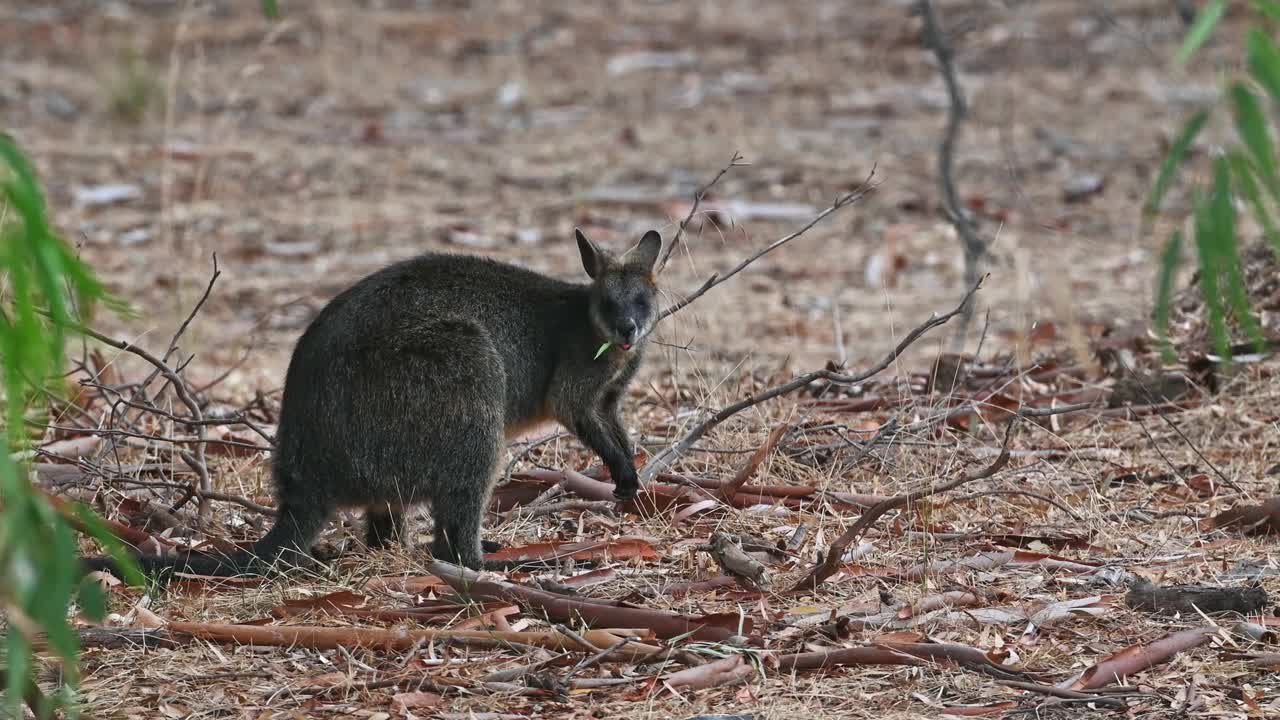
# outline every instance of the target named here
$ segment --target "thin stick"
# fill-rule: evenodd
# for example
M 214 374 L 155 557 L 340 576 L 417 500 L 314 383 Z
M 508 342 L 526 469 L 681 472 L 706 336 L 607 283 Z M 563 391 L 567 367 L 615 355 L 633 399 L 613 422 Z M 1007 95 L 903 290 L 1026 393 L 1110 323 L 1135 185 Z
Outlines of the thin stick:
M 1230 479 L 1213 463 L 1203 454 L 1195 443 L 1183 432 L 1181 428 L 1164 414 L 1160 413 L 1161 419 L 1180 437 L 1199 459 L 1217 475 L 1224 485 L 1238 492 L 1243 493 L 1243 489 L 1236 483 Z M 1154 406 L 1158 404 L 1157 399 L 1140 375 L 1127 363 L 1121 364 L 1129 374 L 1137 383 L 1150 404 Z
M 832 544 L 823 560 L 814 567 L 809 574 L 792 588 L 791 592 L 811 592 L 839 569 L 839 562 L 848 546 L 859 540 L 882 516 L 892 510 L 917 502 L 922 499 L 956 488 L 974 481 L 991 477 L 1006 466 L 1010 458 L 1009 443 L 1015 423 L 1010 423 L 1006 430 L 1000 454 L 991 464 L 980 470 L 938 485 L 924 488 L 884 500 L 864 512 L 855 523 Z
M 1017 495 L 1029 497 L 1052 505 L 1066 513 L 1074 520 L 1078 522 L 1085 522 L 1082 518 L 1067 506 L 1045 495 L 1030 491 L 1011 489 L 996 489 L 970 494 L 952 499 L 951 502 L 955 503 L 969 501 L 988 496 L 1007 495 Z
M 980 288 L 983 278 L 979 278 L 955 309 L 941 316 L 934 315 L 913 330 L 878 363 L 867 371 L 854 375 L 845 375 L 826 369 L 817 370 L 797 377 L 788 382 L 753 395 L 718 410 L 707 419 L 696 426 L 675 444 L 660 452 L 647 462 L 640 474 L 640 480 L 647 483 L 672 464 L 709 431 L 737 413 L 766 401 L 789 393 L 806 386 L 816 380 L 823 379 L 833 383 L 857 384 L 881 372 L 888 367 L 912 344 L 930 330 L 944 324 L 960 313 L 965 305 Z
M 979 275 L 979 264 L 986 251 L 985 243 L 978 237 L 971 218 L 961 207 L 953 178 L 955 144 L 968 111 L 963 91 L 957 79 L 952 50 L 946 41 L 932 0 L 919 0 L 919 11 L 923 19 L 923 43 L 933 51 L 950 98 L 947 126 L 939 146 L 939 182 L 943 197 L 946 216 L 954 227 L 963 244 L 965 255 L 965 284 L 973 284 Z M 972 304 L 964 308 L 960 337 L 967 328 L 973 312 Z
M 682 309 L 714 287 L 726 281 L 760 258 L 800 236 L 832 214 L 860 200 L 875 190 L 880 183 L 872 184 L 876 169 L 874 165 L 867 177 L 858 188 L 836 199 L 832 205 L 815 216 L 803 227 L 777 240 L 745 259 L 731 270 L 722 275 L 718 273 L 713 274 L 697 289 L 678 303 L 663 310 L 658 318 L 659 322 Z
M 201 409 L 189 392 L 185 381 L 163 361 L 146 350 L 131 343 L 106 336 L 88 327 L 80 326 L 77 330 L 99 341 L 116 348 L 134 354 L 151 364 L 173 387 L 180 401 L 186 406 L 194 421 L 197 435 L 195 453 L 188 462 L 197 475 L 197 486 L 202 493 L 212 492 L 212 485 L 205 457 L 206 430 Z M 202 498 L 201 507 L 202 517 L 207 516 L 208 506 L 207 499 Z M 106 431 L 97 431 L 99 435 Z
M 688 213 L 680 223 L 674 236 L 658 262 L 655 274 L 660 273 L 665 269 L 670 257 L 682 241 L 686 227 L 696 213 L 707 192 L 732 168 L 741 165 L 749 165 L 736 150 L 728 163 L 708 183 L 697 190 L 695 194 L 693 203 Z

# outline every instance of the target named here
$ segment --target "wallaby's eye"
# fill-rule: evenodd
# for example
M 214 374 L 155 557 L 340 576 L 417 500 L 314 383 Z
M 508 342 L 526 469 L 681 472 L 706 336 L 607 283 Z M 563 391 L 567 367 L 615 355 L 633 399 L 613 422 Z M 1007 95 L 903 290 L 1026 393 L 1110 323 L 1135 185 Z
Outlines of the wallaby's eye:
M 649 307 L 649 300 L 643 295 L 638 295 L 633 299 L 633 304 L 639 312 L 643 312 L 647 311 Z

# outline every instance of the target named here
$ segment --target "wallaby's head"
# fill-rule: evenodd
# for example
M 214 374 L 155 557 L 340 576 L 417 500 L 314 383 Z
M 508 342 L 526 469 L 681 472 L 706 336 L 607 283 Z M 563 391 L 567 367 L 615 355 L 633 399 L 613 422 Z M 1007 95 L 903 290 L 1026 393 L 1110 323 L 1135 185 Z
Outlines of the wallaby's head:
M 619 257 L 596 245 L 577 229 L 576 237 L 585 270 L 593 280 L 590 302 L 590 319 L 600 338 L 625 350 L 630 350 L 651 331 L 658 318 L 657 306 L 657 289 L 654 276 L 654 266 L 662 245 L 662 239 L 658 232 L 651 230 L 645 233 L 638 244 Z

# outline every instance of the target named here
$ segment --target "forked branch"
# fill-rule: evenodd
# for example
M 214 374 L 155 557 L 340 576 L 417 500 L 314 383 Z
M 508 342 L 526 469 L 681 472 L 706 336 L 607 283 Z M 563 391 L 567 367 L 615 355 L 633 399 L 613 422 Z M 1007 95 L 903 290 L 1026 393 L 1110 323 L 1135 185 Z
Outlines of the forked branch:
M 663 310 L 659 317 L 659 322 L 687 306 L 712 288 L 728 280 L 754 262 L 805 233 L 831 215 L 868 195 L 878 187 L 879 183 L 872 183 L 876 169 L 874 165 L 867 177 L 858 188 L 837 198 L 832 205 L 816 215 L 804 226 L 764 247 L 745 259 L 736 266 L 722 275 L 718 273 L 713 274 L 698 288 L 682 300 Z
M 815 566 L 807 575 L 792 588 L 791 592 L 812 592 L 824 581 L 838 571 L 840 561 L 849 546 L 861 539 L 870 528 L 884 515 L 892 510 L 910 505 L 921 500 L 994 475 L 1006 466 L 1010 460 L 1009 443 L 1016 422 L 1007 426 L 1000 453 L 987 467 L 941 484 L 923 488 L 889 498 L 873 506 L 863 513 L 855 523 L 831 545 L 822 561 Z
M 682 240 L 687 226 L 697 212 L 705 196 L 719 181 L 728 171 L 734 167 L 748 164 L 736 150 L 728 164 L 723 167 L 707 184 L 702 186 L 695 194 L 692 205 L 685 217 L 680 223 L 674 236 L 663 253 L 657 265 L 656 273 L 660 273 L 665 269 L 670 257 L 678 247 Z
M 955 309 L 941 316 L 935 314 L 910 332 L 879 362 L 867 370 L 854 375 L 847 375 L 825 368 L 801 375 L 783 384 L 750 396 L 718 410 L 705 420 L 694 427 L 681 439 L 649 460 L 640 473 L 640 481 L 650 481 L 672 464 L 709 431 L 737 413 L 766 401 L 782 396 L 804 387 L 817 380 L 826 380 L 830 382 L 851 385 L 862 382 L 878 374 L 887 368 L 915 342 L 929 331 L 944 324 L 962 312 L 980 287 L 984 278 L 979 278 Z

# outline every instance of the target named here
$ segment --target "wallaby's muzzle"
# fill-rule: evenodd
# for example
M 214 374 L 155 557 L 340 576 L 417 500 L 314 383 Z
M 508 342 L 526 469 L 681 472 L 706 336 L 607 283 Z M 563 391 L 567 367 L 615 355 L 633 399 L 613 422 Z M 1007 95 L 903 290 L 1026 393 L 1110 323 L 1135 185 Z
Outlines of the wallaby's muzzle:
M 622 346 L 624 350 L 630 350 L 632 347 L 640 338 L 641 331 L 638 325 L 634 319 L 628 318 L 622 323 L 622 327 L 619 330 L 619 334 L 622 339 Z

